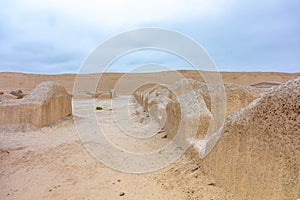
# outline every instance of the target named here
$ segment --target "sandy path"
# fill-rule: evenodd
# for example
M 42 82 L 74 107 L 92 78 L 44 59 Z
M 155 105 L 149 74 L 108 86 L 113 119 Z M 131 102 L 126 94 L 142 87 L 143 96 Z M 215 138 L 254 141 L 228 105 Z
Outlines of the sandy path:
M 232 196 L 218 186 L 218 184 L 210 177 L 206 176 L 199 166 L 187 154 L 183 156 L 173 164 L 168 167 L 154 173 L 138 174 L 134 174 L 126 173 L 114 170 L 104 165 L 91 156 L 82 144 L 76 131 L 73 120 L 83 121 L 85 120 L 75 116 L 74 119 L 66 119 L 56 124 L 34 131 L 9 131 L 5 129 L 0 129 L 0 199 L 102 199 L 106 200 L 117 199 L 199 199 L 212 199 L 232 199 Z M 119 135 L 113 125 L 113 121 L 111 118 L 110 102 L 106 100 L 101 100 L 96 103 L 104 107 L 103 111 L 97 111 L 97 116 L 101 116 L 102 122 L 104 127 L 110 127 L 109 131 L 115 142 L 126 147 L 133 147 L 123 139 L 118 139 Z M 134 104 L 130 106 L 133 110 L 132 116 L 141 123 L 147 122 L 147 113 L 142 112 L 137 116 L 140 111 L 136 113 L 140 108 Z M 166 140 L 161 139 L 161 135 L 157 135 L 153 140 L 146 144 L 147 148 L 165 144 Z M 86 101 L 81 101 L 83 105 L 90 102 Z M 141 147 L 134 147 L 135 150 Z M 124 196 L 119 195 L 124 192 Z

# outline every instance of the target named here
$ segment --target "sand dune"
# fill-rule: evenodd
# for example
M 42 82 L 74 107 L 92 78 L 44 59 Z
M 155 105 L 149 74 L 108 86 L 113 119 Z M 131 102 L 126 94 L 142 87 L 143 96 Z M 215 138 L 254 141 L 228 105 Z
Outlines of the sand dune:
M 23 89 L 25 92 L 29 92 L 33 88 L 39 83 L 46 81 L 52 81 L 57 82 L 61 84 L 71 93 L 73 91 L 74 81 L 77 74 L 42 75 L 44 74 L 29 74 L 9 72 L 0 72 L 0 90 L 3 91 L 8 92 L 17 88 Z M 130 84 L 130 80 L 135 80 L 135 82 L 150 83 L 154 80 L 159 80 L 162 82 L 173 83 L 179 80 L 178 77 L 178 72 L 180 72 L 184 77 L 193 79 L 199 81 L 203 81 L 203 79 L 199 73 L 195 73 L 195 71 L 183 70 L 181 71 L 172 71 L 152 73 L 125 74 L 121 73 L 104 73 L 98 86 L 98 90 L 104 90 L 113 89 L 115 85 L 120 78 L 125 75 L 125 79 L 128 80 L 128 84 Z M 298 77 L 300 73 L 288 73 L 266 72 L 221 72 L 222 78 L 224 82 L 235 83 L 235 84 L 246 85 L 256 84 L 262 82 L 281 82 Z

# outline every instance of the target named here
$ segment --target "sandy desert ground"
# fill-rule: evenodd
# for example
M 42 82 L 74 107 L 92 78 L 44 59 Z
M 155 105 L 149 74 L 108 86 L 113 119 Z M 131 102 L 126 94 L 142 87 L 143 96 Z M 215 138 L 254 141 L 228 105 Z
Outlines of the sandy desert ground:
M 207 176 L 189 154 L 185 155 L 169 167 L 153 173 L 139 174 L 135 174 L 120 172 L 110 168 L 102 164 L 89 153 L 82 144 L 74 125 L 74 118 L 69 117 L 64 120 L 38 130 L 28 131 L 21 131 L 9 130 L 9 128 L 1 129 L 0 133 L 1 149 L 1 176 L 0 199 L 101 199 L 105 200 L 116 199 L 212 199 L 233 199 L 232 195 L 223 189 L 217 186 L 213 177 Z M 118 129 L 114 126 L 113 119 L 109 118 L 112 111 L 110 111 L 111 105 L 109 100 L 97 100 L 96 104 L 101 106 L 105 109 L 96 113 L 106 120 L 102 121 L 104 126 L 108 127 L 115 139 L 117 144 L 127 147 L 132 147 L 133 144 L 128 144 L 127 141 L 119 137 Z M 157 144 L 157 140 L 164 144 L 167 140 L 160 138 L 164 135 L 158 134 L 157 137 L 145 144 L 150 149 Z M 88 100 L 81 100 L 80 104 L 83 106 L 90 103 Z M 122 192 L 126 195 L 120 196 Z M 77 120 L 81 121 L 78 116 Z
M 0 130 L 0 199 L 124 199 L 191 199 L 208 200 L 239 199 L 225 187 L 210 173 L 202 168 L 208 164 L 199 162 L 192 150 L 188 149 L 186 153 L 175 162 L 166 168 L 150 173 L 136 174 L 120 172 L 101 163 L 87 151 L 78 134 L 75 124 L 85 126 L 88 120 L 81 116 L 86 116 L 85 106 L 98 105 L 104 109 L 95 111 L 97 119 L 101 121 L 101 125 L 116 144 L 135 151 L 140 150 L 146 151 L 166 144 L 171 138 L 165 138 L 165 132 L 160 132 L 142 145 L 137 145 L 138 140 L 127 140 L 115 125 L 112 113 L 130 104 L 129 114 L 132 120 L 141 125 L 151 118 L 141 105 L 130 97 L 130 90 L 121 89 L 116 91 L 116 96 L 112 101 L 117 102 L 118 108 L 112 107 L 111 99 L 73 99 L 73 104 L 79 105 L 82 109 L 77 109 L 73 116 L 39 129 L 22 129 L 10 126 L 2 126 Z M 52 80 L 61 84 L 73 95 L 73 87 L 75 78 L 75 74 L 49 75 L 29 74 L 4 72 L 0 76 L 0 91 L 7 93 L 12 90 L 21 89 L 27 93 L 40 82 Z M 249 86 L 265 82 L 271 85 L 299 77 L 300 73 L 289 74 L 285 73 L 261 72 L 221 72 L 222 78 L 225 82 Z M 124 79 L 129 84 L 122 87 L 132 88 L 131 81 L 149 83 L 154 79 L 172 83 L 178 81 L 176 72 L 161 72 L 157 73 L 135 74 L 127 74 Z M 125 74 L 117 73 L 106 73 L 102 77 L 97 89 L 101 92 L 111 90 L 117 82 Z M 181 71 L 184 77 L 190 78 L 200 81 L 204 81 L 199 75 L 192 71 Z M 119 119 L 128 120 L 126 115 L 118 114 Z M 160 127 L 153 126 L 155 130 Z

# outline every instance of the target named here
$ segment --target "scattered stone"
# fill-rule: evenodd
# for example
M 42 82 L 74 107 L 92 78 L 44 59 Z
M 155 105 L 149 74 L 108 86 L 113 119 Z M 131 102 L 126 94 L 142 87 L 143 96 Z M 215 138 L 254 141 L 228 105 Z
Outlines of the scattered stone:
M 0 90 L 0 95 L 3 95 L 5 93 L 1 91 Z
M 212 186 L 216 186 L 216 184 L 214 183 L 210 183 L 207 185 Z
M 26 95 L 21 91 L 23 90 L 13 90 L 15 91 L 11 91 L 10 94 L 16 96 L 18 100 L 19 99 L 20 99 L 24 97 Z
M 124 192 L 120 192 L 119 196 L 124 196 L 126 194 Z
M 160 138 L 164 139 L 168 137 L 167 133 L 166 135 L 165 135 L 162 137 Z
M 190 171 L 194 172 L 200 168 L 198 167 L 195 168 Z

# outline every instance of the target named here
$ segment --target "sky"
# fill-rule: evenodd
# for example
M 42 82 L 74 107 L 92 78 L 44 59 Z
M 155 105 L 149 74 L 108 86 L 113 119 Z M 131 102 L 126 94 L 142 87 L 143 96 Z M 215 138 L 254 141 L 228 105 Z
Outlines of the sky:
M 109 39 L 121 33 L 135 29 L 149 27 L 173 30 L 189 37 L 202 46 L 216 65 L 219 71 L 259 71 L 300 72 L 300 0 L 200 0 L 129 0 L 125 1 L 119 0 L 100 1 L 92 0 L 54 0 L 50 1 L 28 0 L 15 0 L 5 1 L 0 0 L 0 71 L 6 71 L 49 74 L 66 73 L 77 73 L 84 62 L 94 49 Z M 134 67 L 153 63 L 167 66 L 171 69 L 194 69 L 191 65 L 177 56 L 167 52 L 156 50 L 147 49 L 128 54 L 121 57 L 110 65 L 107 71 L 128 72 Z

